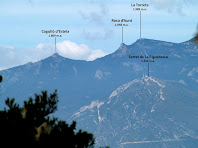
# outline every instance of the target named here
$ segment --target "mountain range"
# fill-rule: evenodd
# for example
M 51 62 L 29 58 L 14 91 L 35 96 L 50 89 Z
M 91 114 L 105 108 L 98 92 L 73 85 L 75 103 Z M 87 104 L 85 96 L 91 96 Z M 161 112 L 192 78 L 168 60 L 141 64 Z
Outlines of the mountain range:
M 140 39 L 130 45 L 121 44 L 119 48 L 113 53 L 101 58 L 91 61 L 73 60 L 65 58 L 56 53 L 49 57 L 40 61 L 34 63 L 30 63 L 1 71 L 0 72 L 4 79 L 0 87 L 0 92 L 1 96 L 0 103 L 0 107 L 3 108 L 6 97 L 15 97 L 17 102 L 21 103 L 29 97 L 43 90 L 47 90 L 51 92 L 57 89 L 59 96 L 59 101 L 57 114 L 60 118 L 69 121 L 76 120 L 79 128 L 93 132 L 96 137 L 97 146 L 102 145 L 108 145 L 112 147 L 186 147 L 190 146 L 194 147 L 198 144 L 197 139 L 198 135 L 197 128 L 198 82 L 198 45 L 194 43 L 194 38 L 188 41 L 180 43 L 174 43 L 149 39 Z

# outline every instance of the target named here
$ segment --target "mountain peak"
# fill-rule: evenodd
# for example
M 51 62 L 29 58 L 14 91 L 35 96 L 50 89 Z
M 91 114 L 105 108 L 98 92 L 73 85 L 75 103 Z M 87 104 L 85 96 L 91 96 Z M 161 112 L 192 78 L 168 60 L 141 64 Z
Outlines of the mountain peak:
M 121 57 L 126 54 L 127 50 L 127 45 L 123 43 L 121 43 L 120 47 L 114 52 L 113 57 Z
M 119 49 L 123 49 L 124 48 L 128 46 L 124 43 L 121 43 Z
M 59 60 L 62 59 L 68 59 L 64 57 L 57 53 L 55 53 L 53 54 L 48 58 L 56 60 L 59 59 Z
M 151 42 L 163 42 L 163 41 L 151 39 L 143 38 L 139 39 L 136 39 L 138 40 L 134 43 L 138 43 Z
M 57 53 L 55 53 L 50 57 L 59 57 L 61 56 Z
M 57 53 L 53 53 L 52 55 L 42 60 L 43 61 L 47 61 L 48 63 L 49 59 L 51 61 L 59 62 L 63 60 L 68 59 L 62 56 Z
M 126 45 L 125 43 L 121 43 L 119 48 L 113 53 L 113 57 L 121 57 L 126 56 L 127 53 L 130 52 L 131 48 L 132 45 L 139 45 L 137 46 L 142 45 L 153 43 L 152 44 L 157 41 L 155 40 L 142 38 L 140 39 L 139 39 L 135 42 L 131 45 Z

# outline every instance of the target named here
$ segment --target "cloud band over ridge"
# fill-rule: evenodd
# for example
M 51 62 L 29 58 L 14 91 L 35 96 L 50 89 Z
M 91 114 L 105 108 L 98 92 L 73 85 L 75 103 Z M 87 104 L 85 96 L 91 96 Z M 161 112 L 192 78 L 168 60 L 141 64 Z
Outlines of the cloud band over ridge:
M 0 66 L 0 70 L 7 69 L 11 67 L 12 67 L 28 63 L 29 62 L 35 62 L 48 57 L 52 55 L 55 51 L 55 46 L 54 44 L 40 43 L 33 49 L 19 49 L 15 48 L 17 47 L 4 45 L 5 46 L 0 46 L 0 50 L 1 54 L 0 57 L 0 61 L 1 65 Z M 86 44 L 79 44 L 66 40 L 67 41 L 58 42 L 56 46 L 57 50 L 57 51 L 61 56 L 72 59 L 77 60 L 81 60 L 92 61 L 96 59 L 104 56 L 108 54 L 99 49 L 95 49 L 93 50 L 89 48 Z

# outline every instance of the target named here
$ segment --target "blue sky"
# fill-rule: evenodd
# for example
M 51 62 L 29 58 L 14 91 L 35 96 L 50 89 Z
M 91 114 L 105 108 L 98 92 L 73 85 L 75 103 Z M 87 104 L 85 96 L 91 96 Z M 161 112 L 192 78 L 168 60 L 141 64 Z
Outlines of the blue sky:
M 29 62 L 34 62 L 51 55 L 54 51 L 54 38 L 50 38 L 46 35 L 41 33 L 41 30 L 55 30 L 60 29 L 65 30 L 69 30 L 70 34 L 64 34 L 62 38 L 57 38 L 57 50 L 62 56 L 73 59 L 93 60 L 97 58 L 113 52 L 120 46 L 121 40 L 121 27 L 115 27 L 111 20 L 112 19 L 132 19 L 133 21 L 128 27 L 124 27 L 124 43 L 129 45 L 136 41 L 139 37 L 139 12 L 132 10 L 131 3 L 149 3 L 148 11 L 142 12 L 142 37 L 145 38 L 154 39 L 173 42 L 182 42 L 191 39 L 196 32 L 198 21 L 198 0 L 16 0 L 0 0 L 0 30 L 1 34 L 0 41 L 0 70 L 8 68 Z

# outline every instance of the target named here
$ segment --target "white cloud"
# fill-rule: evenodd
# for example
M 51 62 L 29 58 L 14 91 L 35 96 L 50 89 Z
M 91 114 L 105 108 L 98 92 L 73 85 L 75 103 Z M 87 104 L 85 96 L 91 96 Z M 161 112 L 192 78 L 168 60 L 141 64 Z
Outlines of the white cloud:
M 91 61 L 104 56 L 107 55 L 107 54 L 103 52 L 104 51 L 98 49 L 96 50 L 91 50 L 87 45 L 83 44 L 81 44 L 79 45 L 73 42 L 69 41 L 64 41 L 57 44 L 57 49 L 58 53 L 63 56 L 69 58 L 79 60 L 84 60 Z
M 90 40 L 106 40 L 110 38 L 114 35 L 114 31 L 111 29 L 104 29 L 104 31 L 91 32 L 84 30 L 83 31 L 82 35 L 85 39 Z
M 102 4 L 100 4 L 99 8 L 100 6 L 99 10 L 95 10 L 87 13 L 84 13 L 84 11 L 80 10 L 79 13 L 83 19 L 88 20 L 88 21 L 96 24 L 97 25 L 104 25 L 105 23 L 105 17 L 109 14 L 109 10 L 106 5 Z
M 59 53 L 64 56 L 68 58 L 75 59 L 81 59 L 86 60 L 89 55 L 91 51 L 87 45 L 83 44 L 81 44 L 79 45 L 73 42 L 69 41 L 64 41 L 57 44 L 57 49 L 58 53 Z
M 19 65 L 19 64 L 23 64 L 24 58 L 25 60 L 24 56 L 22 56 L 20 55 L 20 51 L 13 46 L 1 45 L 0 48 L 0 70 L 5 69 L 9 67 L 13 67 Z
M 176 13 L 180 15 L 184 15 L 183 8 L 184 7 L 191 5 L 195 5 L 193 4 L 197 3 L 197 0 L 151 0 L 151 6 L 155 7 L 156 9 L 168 11 L 170 13 Z
M 106 55 L 107 55 L 107 54 L 100 50 L 92 50 L 92 51 L 88 58 L 87 57 L 87 61 L 92 61 L 98 58 L 103 57 Z
M 35 62 L 50 56 L 55 52 L 55 48 L 54 44 L 48 44 L 40 43 L 33 49 L 20 49 L 20 50 L 13 46 L 0 46 L 0 70 L 6 69 L 9 68 L 20 65 L 25 64 L 29 62 Z M 106 53 L 101 50 L 98 49 L 94 50 L 90 49 L 87 45 L 83 44 L 77 44 L 73 42 L 69 41 L 65 41 L 57 43 L 57 51 L 61 56 L 72 59 L 79 60 L 84 60 L 91 61 L 104 56 L 107 55 Z

